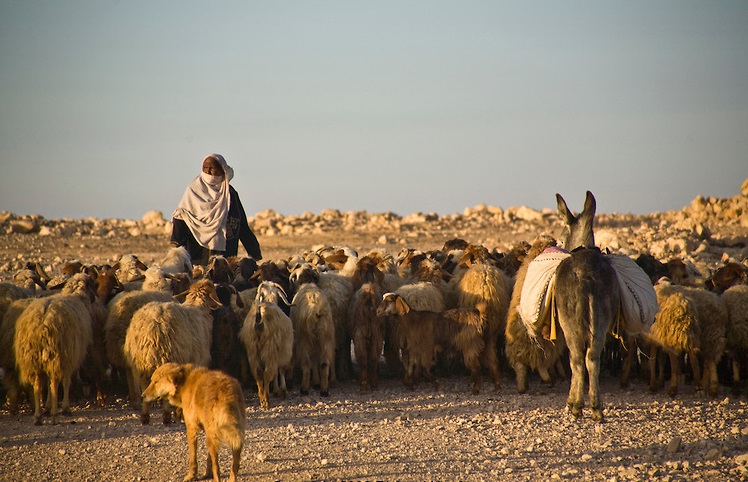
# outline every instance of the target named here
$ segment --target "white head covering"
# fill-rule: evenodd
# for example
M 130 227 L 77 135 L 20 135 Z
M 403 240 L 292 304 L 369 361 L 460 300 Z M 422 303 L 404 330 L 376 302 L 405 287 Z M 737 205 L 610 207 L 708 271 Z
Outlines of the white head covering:
M 182 219 L 187 225 L 198 243 L 204 247 L 212 250 L 221 251 L 226 250 L 226 225 L 230 203 L 230 197 L 229 184 L 234 175 L 234 171 L 220 154 L 212 154 L 205 157 L 204 161 L 211 157 L 217 160 L 223 168 L 224 176 L 212 176 L 202 172 L 189 184 L 172 216 L 177 219 Z

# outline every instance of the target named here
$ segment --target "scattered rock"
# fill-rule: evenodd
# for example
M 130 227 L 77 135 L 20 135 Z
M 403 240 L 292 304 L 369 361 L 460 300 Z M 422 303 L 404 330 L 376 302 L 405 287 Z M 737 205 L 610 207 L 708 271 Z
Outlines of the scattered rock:
M 681 446 L 682 440 L 683 439 L 679 436 L 674 436 L 668 444 L 667 451 L 669 454 L 673 454 L 679 451 Z

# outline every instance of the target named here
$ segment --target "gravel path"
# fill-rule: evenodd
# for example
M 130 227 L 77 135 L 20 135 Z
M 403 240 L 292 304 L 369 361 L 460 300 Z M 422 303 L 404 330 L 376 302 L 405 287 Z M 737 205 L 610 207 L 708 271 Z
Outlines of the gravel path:
M 438 390 L 424 384 L 409 392 L 398 380 L 386 379 L 378 391 L 362 395 L 353 381 L 333 387 L 329 399 L 313 394 L 304 398 L 293 391 L 286 400 L 272 399 L 270 411 L 259 410 L 256 392 L 245 390 L 248 425 L 239 478 L 243 480 L 496 480 L 582 479 L 590 480 L 748 480 L 748 404 L 745 399 L 713 398 L 686 392 L 673 399 L 664 394 L 650 394 L 642 382 L 622 391 L 612 377 L 603 380 L 607 422 L 599 425 L 587 417 L 577 421 L 563 411 L 568 382 L 549 387 L 534 384 L 527 395 L 517 395 L 509 378 L 500 391 L 470 395 L 468 379 L 456 375 L 442 379 Z M 93 481 L 181 480 L 186 472 L 187 448 L 183 423 L 164 428 L 157 413 L 151 426 L 141 426 L 137 414 L 120 398 L 106 407 L 78 406 L 57 425 L 34 426 L 30 407 L 18 416 L 0 413 L 0 480 Z M 230 450 L 222 448 L 220 464 L 227 476 Z M 200 440 L 199 465 L 205 464 L 204 440 Z

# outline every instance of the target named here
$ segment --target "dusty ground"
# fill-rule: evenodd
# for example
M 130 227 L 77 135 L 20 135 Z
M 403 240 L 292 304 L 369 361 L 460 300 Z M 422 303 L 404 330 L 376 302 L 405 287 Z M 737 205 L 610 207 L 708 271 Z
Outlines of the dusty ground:
M 362 395 L 353 381 L 333 385 L 329 398 L 322 398 L 316 393 L 303 397 L 294 389 L 286 400 L 272 399 L 270 411 L 260 411 L 255 389 L 245 388 L 248 426 L 240 473 L 240 480 L 538 480 L 542 479 L 627 480 L 748 480 L 748 399 L 732 397 L 724 385 L 715 400 L 695 392 L 688 381 L 673 400 L 663 392 L 650 394 L 640 377 L 626 390 L 620 389 L 614 374 L 605 371 L 602 382 L 607 423 L 597 425 L 588 416 L 576 421 L 564 412 L 568 380 L 549 387 L 532 378 L 529 394 L 517 395 L 512 374 L 504 367 L 504 384 L 500 391 L 484 390 L 479 396 L 470 395 L 467 376 L 442 377 L 439 389 L 423 384 L 409 392 L 398 379 L 385 378 L 380 390 Z M 183 423 L 163 427 L 157 410 L 151 426 L 141 426 L 138 416 L 120 396 L 112 396 L 102 409 L 82 400 L 56 425 L 33 426 L 32 408 L 25 404 L 21 414 L 12 417 L 5 407 L 0 411 L 0 481 L 181 480 L 186 472 L 187 449 Z M 317 244 L 345 244 L 364 252 L 376 246 L 395 254 L 405 245 L 424 249 L 439 248 L 445 240 L 457 236 L 492 247 L 532 239 L 538 230 L 560 235 L 560 226 L 555 222 L 531 228 L 508 223 L 479 227 L 464 225 L 446 229 L 360 229 L 343 226 L 336 230 L 289 236 L 260 234 L 265 259 L 284 257 Z M 25 260 L 37 260 L 53 267 L 70 258 L 101 264 L 124 253 L 135 253 L 148 263 L 160 259 L 167 248 L 166 235 L 112 236 L 74 232 L 64 235 L 47 234 L 0 234 L 0 278 L 3 282 Z M 710 223 L 712 246 L 732 246 L 734 256 L 746 246 L 725 241 L 747 236 L 748 228 L 734 223 L 720 232 L 720 223 Z M 631 238 L 647 225 L 655 232 L 662 230 L 655 218 L 648 217 L 600 227 L 618 233 L 619 239 Z M 715 249 L 701 250 L 713 266 L 720 252 Z M 224 476 L 228 474 L 229 452 L 224 446 L 221 460 Z M 201 438 L 200 465 L 206 456 Z

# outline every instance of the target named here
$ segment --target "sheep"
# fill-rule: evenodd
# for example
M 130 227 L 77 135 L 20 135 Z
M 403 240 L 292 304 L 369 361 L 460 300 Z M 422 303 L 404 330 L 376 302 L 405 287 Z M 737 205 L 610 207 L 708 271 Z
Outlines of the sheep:
M 285 373 L 290 367 L 292 361 L 294 342 L 294 332 L 291 319 L 274 303 L 263 301 L 255 301 L 252 306 L 239 333 L 239 337 L 245 346 L 251 370 L 256 381 L 261 409 L 269 409 L 269 402 L 270 382 L 277 377 L 279 381 L 276 385 L 281 396 L 285 397 L 287 393 Z
M 446 309 L 442 291 L 432 283 L 424 282 L 404 284 L 393 292 L 402 297 L 409 306 L 414 310 L 441 312 Z M 397 319 L 388 315 L 385 319 L 385 340 L 384 353 L 388 368 L 393 372 L 397 371 L 399 365 L 408 366 L 408 349 L 405 339 L 399 331 Z M 397 357 L 399 350 L 401 360 Z
M 413 310 L 401 296 L 393 293 L 386 293 L 377 310 L 377 316 L 395 316 L 408 350 L 408 362 L 405 368 L 405 385 L 412 389 L 418 372 L 422 370 L 426 378 L 436 384 L 431 372 L 436 354 L 441 350 L 454 351 L 462 356 L 464 364 L 470 371 L 473 384 L 472 393 L 478 394 L 482 386 L 481 367 L 480 362 L 485 345 L 483 333 L 486 328 L 481 310 L 486 308 L 485 302 L 480 302 L 477 310 L 455 309 L 439 312 Z
M 148 286 L 152 290 L 127 291 L 117 295 L 109 302 L 107 316 L 104 326 L 104 338 L 107 358 L 114 370 L 124 369 L 127 382 L 129 403 L 135 408 L 140 408 L 140 391 L 139 380 L 133 379 L 132 373 L 129 369 L 123 352 L 127 330 L 130 325 L 133 315 L 138 309 L 151 302 L 166 302 L 171 301 L 172 295 L 165 277 L 160 280 L 156 280 L 157 275 L 164 272 L 157 268 L 149 268 L 146 272 L 146 282 L 143 286 Z M 154 291 L 153 288 L 160 288 Z
M 284 294 L 289 294 L 291 290 L 289 279 L 290 274 L 287 269 L 280 266 L 274 262 L 268 261 L 259 265 L 258 269 L 254 274 L 252 279 L 260 283 L 264 281 L 273 282 L 280 286 Z M 287 310 L 285 314 L 289 314 Z
M 214 255 L 209 258 L 208 269 L 205 275 L 215 283 L 233 283 L 235 276 L 235 274 L 228 261 L 224 256 L 218 255 Z
M 656 391 L 662 379 L 656 376 L 656 365 L 658 348 L 663 348 L 668 354 L 671 364 L 671 376 L 668 394 L 673 397 L 677 394 L 680 372 L 680 359 L 684 352 L 688 354 L 694 376 L 695 383 L 699 385 L 700 373 L 697 355 L 699 349 L 701 330 L 698 313 L 694 303 L 685 293 L 670 289 L 669 284 L 661 283 L 655 286 L 660 310 L 656 316 L 655 321 L 648 334 L 643 335 L 644 340 L 650 344 L 650 356 L 649 360 L 650 374 L 650 391 Z
M 486 302 L 487 329 L 483 332 L 486 347 L 483 353 L 483 360 L 482 365 L 489 370 L 496 390 L 500 389 L 501 379 L 498 357 L 499 339 L 506 329 L 506 319 L 512 292 L 512 281 L 506 274 L 496 267 L 482 262 L 477 262 L 468 267 L 457 279 L 453 286 L 456 297 L 456 307 L 466 309 L 475 309 L 478 302 Z
M 25 268 L 20 270 L 13 275 L 13 283 L 18 286 L 35 292 L 37 286 L 43 290 L 47 287 L 47 283 L 50 279 L 49 278 L 38 263 L 30 263 L 32 262 L 26 264 Z
M 17 319 L 35 298 L 28 297 L 11 301 L 2 312 L 3 314 L 0 324 L 0 366 L 4 371 L 3 382 L 7 390 L 7 397 L 8 407 L 11 414 L 18 414 L 18 402 L 20 386 L 16 362 L 14 343 Z
M 216 294 L 221 306 L 211 312 L 213 321 L 212 326 L 211 360 L 210 368 L 217 369 L 238 379 L 242 382 L 246 382 L 249 371 L 247 364 L 247 356 L 243 345 L 240 341 L 238 336 L 244 320 L 239 317 L 232 307 L 232 295 L 237 294 L 236 301 L 244 307 L 243 302 L 232 285 L 225 283 L 220 283 L 216 286 Z
M 302 372 L 301 393 L 305 395 L 309 392 L 312 367 L 318 369 L 320 377 L 320 395 L 325 397 L 329 395 L 330 372 L 335 359 L 335 351 L 336 329 L 331 308 L 326 296 L 319 287 L 312 283 L 306 283 L 299 288 L 292 301 L 290 317 L 292 321 L 295 335 L 294 342 L 294 348 L 295 364 L 300 366 Z
M 384 318 L 377 315 L 376 311 L 382 300 L 381 290 L 373 283 L 368 282 L 362 285 L 354 295 L 348 311 L 348 333 L 353 342 L 354 351 L 359 370 L 359 385 L 361 391 L 378 388 L 378 363 L 383 349 L 385 332 Z
M 19 299 L 34 297 L 34 291 L 29 289 L 24 288 L 11 283 L 4 283 L 0 283 L 0 317 L 2 317 L 12 302 Z
M 243 257 L 235 260 L 235 274 L 233 283 L 237 290 L 241 291 L 256 287 L 257 284 L 253 282 L 252 278 L 254 274 L 258 269 L 258 265 L 255 259 L 251 257 Z M 229 261 L 232 261 L 230 257 Z
M 192 274 L 193 268 L 190 255 L 184 246 L 170 248 L 164 257 L 156 264 L 166 273 L 174 275 L 180 273 L 185 273 Z
M 9 403 L 12 412 L 17 412 L 17 395 L 19 385 L 13 346 L 16 320 L 34 296 L 34 291 L 16 285 L 12 283 L 0 283 L 0 368 L 4 368 L 5 374 L 3 380 L 8 392 Z
M 119 260 L 115 265 L 119 274 L 118 279 L 123 283 L 138 281 L 143 279 L 143 271 L 147 270 L 147 266 L 141 261 L 140 261 L 136 255 L 126 254 L 121 256 Z
M 712 291 L 718 293 L 722 293 L 729 288 L 735 285 L 741 284 L 743 285 L 748 284 L 748 268 L 743 264 L 735 262 L 727 262 L 726 264 L 715 271 L 706 281 L 706 287 Z
M 565 347 L 562 337 L 554 341 L 549 340 L 543 337 L 531 337 L 528 333 L 526 326 L 522 320 L 518 309 L 520 304 L 522 290 L 530 262 L 546 249 L 556 245 L 556 240 L 549 236 L 539 236 L 532 244 L 518 270 L 508 311 L 505 335 L 506 339 L 505 352 L 510 365 L 515 370 L 518 393 L 523 393 L 527 392 L 527 368 L 537 371 L 543 381 L 547 383 L 552 381 L 551 371 L 555 365 L 557 369 L 561 367 L 560 357 Z M 563 373 L 561 368 L 559 375 Z
M 97 273 L 94 284 L 96 288 L 96 300 L 91 304 L 92 322 L 92 341 L 87 358 L 82 371 L 83 375 L 88 375 L 95 385 L 97 392 L 96 401 L 98 405 L 104 406 L 106 398 L 106 372 L 107 364 L 105 327 L 108 316 L 108 310 L 106 304 L 118 292 L 122 290 L 122 286 L 116 275 L 116 267 L 104 267 L 100 273 L 98 269 L 94 268 L 93 272 Z
M 329 305 L 335 326 L 336 339 L 335 344 L 335 363 L 331 370 L 331 381 L 345 380 L 352 370 L 352 363 L 350 354 L 351 348 L 351 341 L 348 335 L 347 326 L 348 309 L 353 295 L 353 283 L 350 278 L 334 272 L 327 272 L 319 273 L 314 267 L 307 263 L 299 266 L 289 275 L 289 284 L 296 290 L 305 283 L 315 283 L 324 294 Z
M 672 397 L 677 393 L 679 372 L 678 363 L 678 355 L 684 351 L 689 352 L 689 361 L 692 365 L 695 387 L 706 389 L 710 396 L 716 396 L 718 388 L 717 365 L 724 351 L 726 341 L 725 336 L 728 319 L 727 309 L 721 298 L 714 293 L 701 289 L 672 285 L 667 279 L 659 281 L 655 288 L 660 306 L 660 312 L 656 315 L 655 322 L 645 337 L 652 342 L 655 349 L 660 346 L 670 353 L 672 375 L 668 392 Z M 653 385 L 654 371 L 654 355 L 650 359 L 650 388 L 657 388 Z M 703 360 L 703 373 L 700 377 L 698 353 Z M 652 355 L 657 354 L 653 348 Z
M 728 321 L 726 332 L 726 351 L 730 356 L 732 363 L 732 376 L 733 386 L 732 391 L 735 396 L 739 395 L 740 391 L 740 374 L 741 358 L 745 359 L 748 348 L 748 285 L 742 284 L 737 284 L 727 289 L 722 293 L 721 297 L 728 312 Z
M 152 374 L 158 366 L 166 362 L 191 363 L 207 367 L 210 362 L 210 354 L 212 327 L 211 309 L 220 306 L 213 283 L 209 280 L 199 280 L 192 285 L 187 293 L 185 302 L 181 305 L 176 302 L 151 302 L 136 311 L 127 330 L 123 352 L 125 360 L 133 373 L 133 379 L 139 381 L 142 387 L 148 386 Z M 147 402 L 143 401 L 141 408 L 141 424 L 149 424 L 150 418 Z M 171 422 L 170 410 L 164 410 L 163 421 L 166 426 Z
M 48 381 L 52 423 L 56 425 L 58 408 L 58 384 L 62 382 L 63 390 L 62 413 L 69 413 L 69 392 L 72 376 L 83 363 L 92 340 L 91 304 L 95 299 L 95 290 L 92 279 L 84 274 L 76 274 L 66 283 L 61 294 L 33 300 L 17 319 L 14 340 L 14 348 L 20 381 L 33 385 L 35 410 L 34 415 L 36 425 L 41 425 L 41 399 L 45 376 Z

